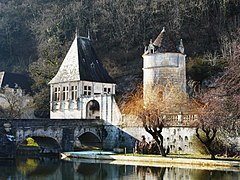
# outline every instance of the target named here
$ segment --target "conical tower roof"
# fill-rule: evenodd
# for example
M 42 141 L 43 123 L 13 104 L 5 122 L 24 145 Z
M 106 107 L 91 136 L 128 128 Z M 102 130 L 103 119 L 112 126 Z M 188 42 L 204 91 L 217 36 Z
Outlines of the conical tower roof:
M 162 31 L 160 33 L 154 41 L 153 44 L 155 47 L 156 51 L 161 52 L 176 52 L 176 49 L 173 42 L 170 39 L 166 32 L 165 28 L 163 27 Z
M 102 62 L 101 61 L 98 57 L 93 47 L 89 38 L 81 37 L 76 36 L 66 56 L 57 73 L 53 79 L 49 82 L 49 84 L 65 82 L 78 81 L 82 80 L 85 81 L 99 82 L 108 83 L 114 83 L 113 79 L 111 78 L 103 66 Z

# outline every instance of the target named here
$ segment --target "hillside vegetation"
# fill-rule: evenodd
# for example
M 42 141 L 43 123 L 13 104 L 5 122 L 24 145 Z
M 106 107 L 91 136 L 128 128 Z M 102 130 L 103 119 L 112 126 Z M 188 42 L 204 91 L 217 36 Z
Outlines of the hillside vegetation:
M 235 41 L 240 24 L 240 0 L 214 0 L 210 1 L 202 0 L 180 0 L 178 1 L 172 0 L 68 0 L 0 0 L 0 71 L 20 72 L 31 75 L 35 82 L 32 90 L 36 93 L 35 100 L 39 110 L 38 113 L 41 116 L 47 116 L 48 106 L 48 88 L 47 84 L 56 72 L 64 57 L 74 37 L 77 28 L 80 36 L 87 36 L 89 31 L 98 54 L 109 72 L 119 85 L 118 91 L 120 94 L 126 91 L 130 91 L 132 86 L 126 86 L 130 82 L 134 84 L 141 80 L 142 72 L 142 65 L 141 56 L 143 52 L 144 46 L 148 44 L 150 39 L 154 39 L 162 29 L 162 27 L 166 27 L 167 32 L 171 40 L 177 45 L 180 39 L 183 39 L 186 54 L 188 55 L 188 74 L 196 79 L 201 81 L 211 76 L 222 69 L 225 60 L 231 51 L 232 45 Z M 208 72 L 205 64 L 200 60 L 205 60 L 211 63 L 215 63 L 213 68 L 208 66 Z

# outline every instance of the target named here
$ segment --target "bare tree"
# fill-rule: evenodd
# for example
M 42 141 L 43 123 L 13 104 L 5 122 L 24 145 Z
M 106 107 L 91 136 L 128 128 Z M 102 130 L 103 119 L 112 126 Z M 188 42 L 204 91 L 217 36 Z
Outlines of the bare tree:
M 228 65 L 226 68 L 224 75 L 217 80 L 218 88 L 221 92 L 221 96 L 220 97 L 221 99 L 225 104 L 224 108 L 223 105 L 224 110 L 225 114 L 224 119 L 225 117 L 224 125 L 225 129 L 229 131 L 229 133 L 234 133 L 232 134 L 239 135 L 240 133 L 239 131 L 240 127 L 240 67 L 240 39 L 238 39 L 234 48 L 233 47 L 234 51 L 232 58 L 231 55 L 228 60 Z M 232 132 L 234 131 L 235 133 Z
M 213 91 L 209 91 L 201 97 L 201 101 L 205 104 L 201 107 L 199 107 L 198 116 L 198 121 L 196 129 L 196 135 L 199 140 L 203 143 L 211 157 L 211 159 L 215 159 L 215 152 L 212 146 L 214 140 L 216 136 L 217 131 L 222 123 L 221 122 L 221 113 L 223 113 L 215 108 L 217 108 L 217 104 L 219 103 L 216 98 L 215 90 L 211 90 Z
M 1 105 L 0 106 L 2 110 L 3 117 L 8 118 L 21 118 L 21 117 L 30 107 L 30 99 L 28 95 L 24 95 L 21 89 L 19 88 L 14 89 L 7 87 L 3 88 L 2 87 L 0 94 Z
M 136 91 L 131 94 L 128 101 L 122 104 L 122 111 L 127 114 L 133 114 L 137 116 L 141 121 L 144 128 L 153 138 L 156 142 L 160 152 L 161 152 L 162 156 L 166 156 L 167 152 L 167 148 L 164 148 L 163 144 L 163 140 L 162 131 L 165 126 L 175 125 L 179 124 L 179 121 L 171 117 L 172 115 L 181 114 L 181 112 L 193 111 L 194 107 L 193 103 L 189 100 L 188 95 L 177 87 L 169 83 L 164 89 L 156 85 L 151 88 L 151 96 L 147 97 L 150 99 L 145 99 L 145 103 L 143 100 L 143 92 L 141 87 L 138 87 Z
M 202 95 L 201 101 L 204 105 L 199 109 L 199 115 L 198 124 L 196 129 L 196 133 L 198 138 L 205 146 L 211 156 L 211 159 L 215 159 L 215 155 L 216 153 L 212 145 L 218 130 L 221 134 L 226 133 L 225 136 L 233 135 L 234 136 L 238 136 L 240 127 L 240 84 L 240 68 L 239 70 L 240 62 L 240 44 L 234 48 L 235 49 L 233 58 L 229 58 L 228 63 L 229 63 L 223 76 L 216 80 L 216 84 L 215 88 L 209 90 Z M 203 134 L 200 134 L 200 130 L 202 130 Z

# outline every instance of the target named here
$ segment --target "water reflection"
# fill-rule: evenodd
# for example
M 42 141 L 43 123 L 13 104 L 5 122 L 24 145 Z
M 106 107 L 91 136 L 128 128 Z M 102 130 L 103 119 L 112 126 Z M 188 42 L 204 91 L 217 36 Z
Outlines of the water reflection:
M 240 171 L 235 171 L 237 172 L 231 171 L 227 171 L 211 170 L 193 169 L 182 168 L 178 168 L 168 167 L 170 168 L 166 168 L 166 172 L 164 178 L 164 179 L 169 180 L 173 179 L 190 180 L 230 180 L 238 180 L 240 177 Z
M 34 159 L 26 159 L 26 161 L 21 161 L 17 163 L 17 170 L 22 173 L 22 174 L 26 176 L 31 173 L 34 172 L 38 165 L 38 162 Z
M 240 169 L 224 170 L 209 170 L 195 169 L 179 167 L 153 167 L 147 166 L 125 165 L 120 165 L 112 164 L 116 162 L 108 161 L 102 161 L 73 159 L 66 161 L 56 159 L 46 158 L 19 158 L 14 161 L 6 160 L 0 160 L 0 180 L 5 179 L 14 179 L 55 180 L 65 180 L 63 179 L 76 180 L 80 179 L 87 180 L 115 180 L 119 179 L 124 180 L 134 179 L 145 180 L 200 180 L 217 180 L 221 179 L 226 180 L 230 179 L 232 180 L 236 180 L 240 179 Z
M 10 178 L 15 171 L 16 171 L 15 162 L 11 160 L 0 160 L 0 178 L 1 180 L 8 179 L 9 176 Z
M 163 180 L 164 175 L 166 170 L 166 167 L 151 167 L 137 166 L 136 169 L 137 169 L 137 173 L 138 179 L 144 180 L 146 179 L 150 179 L 154 180 L 155 179 L 159 180 Z
M 134 166 L 120 165 L 111 165 L 109 161 L 104 163 L 103 163 L 99 161 L 90 161 L 90 162 L 78 160 L 74 162 L 74 169 L 75 171 L 73 180 L 74 179 L 96 179 L 100 180 L 111 179 L 124 179 L 129 176 L 130 175 L 134 174 Z M 126 178 L 126 179 L 130 179 L 128 178 Z
M 16 159 L 16 167 L 18 172 L 26 177 L 31 178 L 38 177 L 36 178 L 46 177 L 52 174 L 59 168 L 60 162 L 58 159 L 54 158 L 49 158 L 44 157 L 40 158 L 20 158 Z
M 180 167 L 158 167 L 142 166 L 120 165 L 113 164 L 109 161 L 95 161 L 77 160 L 73 160 L 74 164 L 75 174 L 72 179 L 97 179 L 101 180 L 108 179 L 120 179 L 125 180 L 129 179 L 150 180 L 180 180 L 178 179 L 185 180 L 217 180 L 221 179 L 226 180 L 240 180 L 240 169 L 230 170 L 229 169 L 223 170 L 211 170 L 195 169 Z

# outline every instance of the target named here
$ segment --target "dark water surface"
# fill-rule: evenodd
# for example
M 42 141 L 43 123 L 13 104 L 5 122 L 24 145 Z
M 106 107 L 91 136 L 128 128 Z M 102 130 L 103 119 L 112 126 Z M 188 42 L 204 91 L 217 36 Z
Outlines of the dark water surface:
M 142 166 L 122 165 L 110 164 L 114 162 L 106 161 L 94 161 L 75 159 L 66 160 L 62 160 L 47 158 L 19 158 L 14 161 L 10 160 L 0 160 L 0 180 L 22 180 L 26 179 L 33 180 L 119 180 L 117 179 L 124 180 L 138 179 L 143 180 L 157 180 L 161 179 L 166 180 L 240 180 L 240 170 L 238 169 L 207 170 L 197 169 L 193 169 L 178 167 L 152 167 Z

